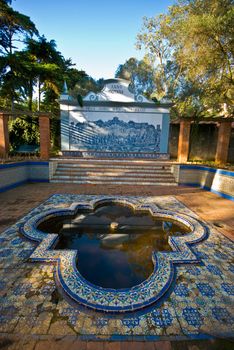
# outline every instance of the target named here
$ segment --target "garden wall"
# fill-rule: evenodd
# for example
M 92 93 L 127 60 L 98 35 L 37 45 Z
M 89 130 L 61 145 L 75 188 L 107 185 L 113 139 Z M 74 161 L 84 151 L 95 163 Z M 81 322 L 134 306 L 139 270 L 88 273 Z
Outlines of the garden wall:
M 0 164 L 0 192 L 3 192 L 23 184 L 30 182 L 49 182 L 49 162 L 31 161 L 21 162 L 5 164 Z
M 195 160 L 214 161 L 216 152 L 218 133 L 218 127 L 214 124 L 200 124 L 198 125 L 192 125 L 190 135 L 190 145 L 189 160 Z M 171 123 L 170 127 L 169 146 L 169 151 L 171 159 L 177 159 L 178 145 L 179 133 L 180 125 Z M 231 137 L 229 147 L 228 162 L 234 163 L 234 128 L 232 128 Z
M 229 171 L 207 167 L 194 165 L 184 165 L 174 164 L 172 167 L 172 171 L 175 177 L 176 182 L 180 185 L 197 186 L 215 193 L 225 198 L 230 199 L 234 201 L 234 171 Z

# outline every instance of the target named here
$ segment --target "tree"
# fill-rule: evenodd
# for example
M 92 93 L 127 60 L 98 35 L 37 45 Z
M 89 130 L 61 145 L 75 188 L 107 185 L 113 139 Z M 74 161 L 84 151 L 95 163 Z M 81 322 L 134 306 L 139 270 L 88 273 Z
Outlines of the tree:
M 16 103 L 24 102 L 23 101 L 25 97 L 26 90 L 25 92 L 24 85 L 26 84 L 25 73 L 27 68 L 25 62 L 22 58 L 21 52 L 14 52 L 12 55 L 0 57 L 0 70 L 1 74 L 0 79 L 0 84 L 1 88 L 0 93 L 1 98 L 4 100 L 7 107 L 12 107 L 13 102 Z
M 22 116 L 12 120 L 10 120 L 9 125 L 9 136 L 11 148 L 12 151 L 15 151 L 19 146 L 23 144 L 34 145 L 39 144 L 40 135 L 39 133 L 38 118 L 33 118 L 33 120 L 30 116 L 30 121 L 27 116 Z
M 133 57 L 129 59 L 123 64 L 119 65 L 116 71 L 115 77 L 131 81 L 130 88 L 136 95 L 140 94 L 144 94 L 147 98 L 151 97 L 155 87 L 153 76 L 154 76 L 154 71 L 152 65 L 148 62 L 146 57 L 142 60 L 138 60 Z
M 11 140 L 14 140 L 14 148 L 20 143 L 36 143 L 38 140 L 38 120 L 29 118 L 23 114 L 26 109 L 31 111 L 40 110 L 44 110 L 52 113 L 51 124 L 52 130 L 52 138 L 53 142 L 58 144 L 59 124 L 59 104 L 58 100 L 63 88 L 64 80 L 67 81 L 70 92 L 77 98 L 78 93 L 84 95 L 90 90 L 97 91 L 101 88 L 102 80 L 96 81 L 83 71 L 75 69 L 71 59 L 65 59 L 62 54 L 58 51 L 54 40 L 47 40 L 44 36 L 40 36 L 34 24 L 29 17 L 14 10 L 11 6 L 11 0 L 0 0 L 0 107 L 6 109 L 13 109 L 17 102 L 17 109 L 22 111 L 22 117 L 13 120 L 10 124 L 10 134 Z M 17 46 L 17 42 L 21 42 L 23 49 L 19 50 Z M 34 98 L 36 91 L 38 95 L 37 106 Z
M 233 66 L 234 31 L 233 27 L 234 17 L 234 13 L 233 0 L 178 0 L 175 5 L 171 6 L 167 15 L 162 15 L 153 19 L 147 20 L 144 24 L 144 32 L 138 36 L 139 43 L 146 48 L 148 55 L 159 60 L 159 65 L 162 65 L 161 52 L 165 54 L 164 57 L 173 63 L 168 72 L 174 79 L 170 78 L 169 90 L 173 81 L 174 81 L 171 91 L 174 101 L 179 112 L 183 114 L 201 115 L 214 114 L 230 115 L 233 111 L 233 101 L 234 97 L 233 82 Z M 165 76 L 165 69 L 162 69 L 158 76 L 163 80 L 167 80 Z
M 38 32 L 34 23 L 30 19 L 29 17 L 14 10 L 7 4 L 11 1 L 1 0 L 0 3 L 0 39 L 1 53 L 13 53 L 14 49 L 16 49 L 15 42 L 24 41 L 26 36 L 32 37 L 34 34 L 38 35 Z
M 154 82 L 154 92 L 151 93 L 151 97 L 155 97 L 159 100 L 171 94 L 175 87 L 176 82 L 178 78 L 176 74 L 179 74 L 178 67 L 172 64 L 173 61 L 171 48 L 168 40 L 162 31 L 162 25 L 165 19 L 165 15 L 162 14 L 154 18 L 148 18 L 144 17 L 143 27 L 142 31 L 138 34 L 137 38 L 137 42 L 136 46 L 139 49 L 145 48 L 146 54 L 143 61 L 147 61 L 148 65 L 152 67 L 153 75 L 152 73 L 152 78 Z
M 210 1 L 206 0 L 202 1 L 195 0 L 190 2 L 186 1 L 181 1 L 180 11 L 178 14 L 178 8 L 172 8 L 168 18 L 168 26 L 166 30 L 171 41 L 176 47 L 176 59 L 183 68 L 188 78 L 193 82 L 200 87 L 202 93 L 201 98 L 203 105 L 213 113 L 217 112 L 224 115 L 228 115 L 233 112 L 234 92 L 234 70 L 234 31 L 233 27 L 234 13 L 233 1 L 229 0 L 216 0 Z M 176 25 L 173 21 L 176 16 Z M 186 36 L 182 34 L 186 30 Z
M 68 86 L 70 89 L 70 93 L 75 99 L 79 95 L 84 96 L 89 92 L 91 91 L 96 92 L 100 91 L 103 86 L 103 79 L 101 79 L 97 81 L 88 75 L 86 72 L 73 69 L 68 72 L 70 78 L 68 78 Z M 73 85 L 69 85 L 69 81 L 73 80 Z
M 21 66 L 21 62 L 17 61 L 18 57 L 17 52 L 17 46 L 15 46 L 15 42 L 24 41 L 27 36 L 38 35 L 38 32 L 34 24 L 29 17 L 25 15 L 13 10 L 9 5 L 12 1 L 0 0 L 0 51 L 1 55 L 0 60 L 0 69 L 1 79 L 0 83 L 2 92 L 7 91 L 8 100 L 12 101 L 11 102 L 11 107 L 13 110 L 14 104 L 14 100 L 17 96 L 17 90 L 20 85 L 18 70 L 19 72 Z
M 61 88 L 64 72 L 67 69 L 65 60 L 61 53 L 56 49 L 56 44 L 54 40 L 47 41 L 47 40 L 44 36 L 40 36 L 38 40 L 28 39 L 27 42 L 26 51 L 27 55 L 31 57 L 32 69 L 32 74 L 30 78 L 30 87 L 31 89 L 29 99 L 29 103 L 32 96 L 33 87 L 37 81 L 38 93 L 38 110 L 40 110 L 41 104 L 41 94 L 47 90 L 51 90 L 58 96 L 60 92 Z

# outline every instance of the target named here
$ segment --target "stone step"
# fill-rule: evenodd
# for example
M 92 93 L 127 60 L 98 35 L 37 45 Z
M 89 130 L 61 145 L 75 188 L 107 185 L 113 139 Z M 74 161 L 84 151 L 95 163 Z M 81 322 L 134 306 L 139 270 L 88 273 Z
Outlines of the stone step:
M 137 175 L 131 174 L 120 174 L 108 173 L 100 174 L 96 173 L 92 174 L 85 174 L 69 173 L 57 174 L 57 173 L 52 177 L 55 178 L 68 178 L 72 177 L 85 179 L 86 177 L 87 179 L 98 178 L 102 179 L 109 178 L 117 178 L 136 179 L 147 179 L 151 180 L 156 179 L 154 180 L 163 179 L 166 181 L 174 181 L 174 177 L 172 176 L 168 176 L 161 174 L 157 176 L 153 175 L 145 176 L 141 174 L 136 176 Z
M 132 182 L 126 181 L 112 181 L 114 180 L 107 181 L 106 179 L 105 183 L 102 179 L 101 181 L 95 180 L 88 180 L 82 181 L 74 180 L 76 181 L 68 180 L 56 180 L 52 179 L 51 182 L 54 183 L 67 183 L 86 184 L 98 184 L 103 185 L 107 184 L 112 185 L 134 185 L 145 186 L 143 185 L 152 186 L 177 186 L 177 184 L 176 183 L 160 182 L 146 182 L 130 181 Z
M 141 166 L 125 165 L 126 166 L 120 165 L 106 165 L 92 164 L 88 165 L 76 164 L 70 164 L 72 165 L 66 164 L 61 164 L 59 163 L 57 167 L 57 169 L 94 169 L 92 168 L 99 169 L 133 169 L 152 170 L 157 170 L 170 171 L 171 167 L 169 166 L 147 166 L 139 165 Z
M 58 183 L 96 184 L 109 185 L 113 184 L 120 185 L 141 185 L 164 186 L 177 186 L 174 178 L 171 172 L 171 162 L 146 160 L 104 159 L 88 159 L 68 160 L 58 161 L 57 169 L 51 181 L 51 182 Z
M 159 175 L 166 176 L 174 176 L 168 171 L 166 172 L 161 170 L 159 171 L 152 171 L 148 170 L 146 171 L 138 169 L 133 171 L 134 170 L 128 169 L 130 170 L 122 169 L 104 169 L 106 170 L 100 169 L 76 169 L 78 170 L 70 169 L 57 169 L 55 175 L 62 175 L 66 174 L 93 175 L 97 174 L 100 175 L 107 175 L 111 174 L 116 175 L 126 175 L 126 176 L 131 174 L 137 176 L 161 176 Z
M 140 182 L 137 180 L 141 179 L 146 181 L 155 182 L 175 182 L 174 178 L 172 177 L 169 178 L 161 176 L 161 177 L 148 178 L 143 176 L 139 177 L 140 176 L 132 176 L 134 177 L 128 176 L 95 176 L 97 175 L 91 176 L 84 176 L 66 175 L 58 176 L 54 175 L 53 180 L 79 180 L 92 180 L 99 180 L 104 182 L 109 181 L 115 180 L 124 181 L 131 181 L 136 182 L 134 181 Z
M 174 179 L 173 175 L 169 173 L 141 173 L 127 172 L 129 173 L 123 172 L 95 172 L 97 171 L 91 172 L 71 172 L 68 171 L 64 172 L 57 172 L 52 176 L 55 177 L 62 177 L 66 176 L 73 177 L 92 178 L 94 177 L 107 178 L 111 177 L 116 178 L 142 178 L 153 179 L 164 178 L 169 180 L 170 179 Z
M 111 163 L 117 163 L 121 164 L 123 163 L 136 164 L 140 164 L 159 165 L 172 165 L 173 163 L 172 161 L 166 160 L 159 160 L 155 159 L 155 160 L 135 159 L 117 159 L 107 158 L 103 159 L 91 158 L 65 158 L 61 160 L 61 159 L 52 158 L 49 160 L 54 161 L 56 161 L 60 163 L 67 163 L 71 164 L 80 163 L 88 163 L 92 164 L 97 163 L 97 164 L 104 163 L 108 164 Z

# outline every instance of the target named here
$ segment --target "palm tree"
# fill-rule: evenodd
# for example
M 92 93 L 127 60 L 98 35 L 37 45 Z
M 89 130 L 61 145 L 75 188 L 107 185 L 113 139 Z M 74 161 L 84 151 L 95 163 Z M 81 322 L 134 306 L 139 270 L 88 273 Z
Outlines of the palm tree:
M 59 95 L 60 90 L 59 77 L 62 82 L 63 73 L 65 69 L 65 60 L 61 53 L 56 50 L 56 44 L 54 40 L 47 41 L 45 37 L 41 36 L 39 40 L 29 39 L 27 40 L 26 53 L 30 56 L 34 66 L 33 72 L 34 74 L 34 82 L 31 83 L 31 87 L 33 90 L 33 85 L 35 84 L 35 80 L 37 80 L 38 90 L 38 110 L 40 110 L 41 102 L 41 96 L 42 92 L 50 88 L 55 94 Z M 32 97 L 32 90 L 31 94 Z

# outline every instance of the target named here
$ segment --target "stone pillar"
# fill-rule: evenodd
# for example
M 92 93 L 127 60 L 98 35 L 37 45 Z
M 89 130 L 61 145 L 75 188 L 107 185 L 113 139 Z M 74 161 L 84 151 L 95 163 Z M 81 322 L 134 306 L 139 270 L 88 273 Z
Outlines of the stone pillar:
M 229 145 L 230 141 L 231 131 L 231 122 L 228 122 L 224 121 L 220 123 L 218 134 L 218 139 L 217 144 L 215 161 L 220 164 L 224 164 L 227 162 Z
M 0 157 L 2 157 L 4 158 L 8 156 L 9 150 L 9 142 L 8 123 L 8 115 L 3 113 L 0 113 Z
M 170 115 L 166 113 L 163 113 L 162 120 L 162 127 L 160 143 L 160 153 L 164 153 L 167 154 L 168 152 L 168 145 L 169 137 L 170 119 Z
M 48 160 L 50 155 L 50 121 L 49 116 L 45 114 L 46 115 L 40 115 L 39 118 L 40 139 L 40 158 L 43 160 Z
M 185 162 L 187 162 L 189 154 L 189 146 L 190 134 L 191 122 L 186 120 L 182 120 L 180 123 L 180 129 L 178 147 L 178 156 L 177 160 L 182 163 Z

